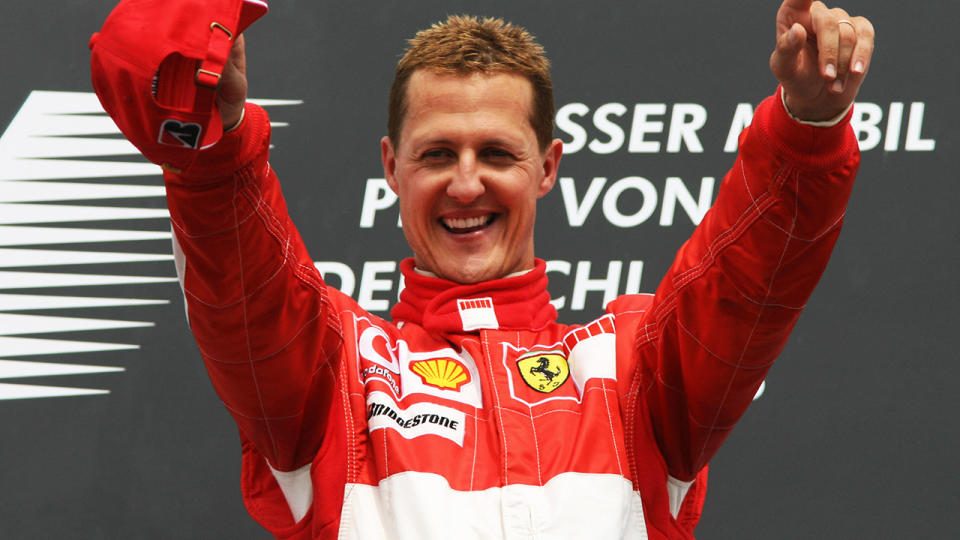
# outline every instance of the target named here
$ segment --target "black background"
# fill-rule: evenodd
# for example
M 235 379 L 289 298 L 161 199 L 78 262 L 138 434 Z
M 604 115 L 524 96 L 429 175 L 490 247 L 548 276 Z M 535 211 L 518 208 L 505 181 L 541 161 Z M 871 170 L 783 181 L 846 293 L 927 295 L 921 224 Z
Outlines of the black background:
M 937 0 L 912 4 L 851 0 L 843 7 L 871 18 L 879 34 L 873 66 L 858 100 L 879 104 L 925 102 L 923 137 L 936 140 L 935 151 L 920 152 L 872 150 L 865 152 L 844 229 L 829 268 L 759 398 L 711 464 L 710 490 L 697 538 L 941 538 L 958 534 L 960 497 L 955 486 L 957 446 L 957 309 L 958 227 L 953 213 L 958 203 L 956 143 L 958 68 L 953 26 L 960 13 L 955 1 Z M 270 14 L 247 31 L 251 97 L 304 100 L 302 105 L 270 108 L 273 121 L 290 123 L 275 130 L 272 163 L 281 176 L 290 209 L 315 259 L 347 262 L 357 273 L 365 260 L 399 260 L 409 253 L 392 213 L 379 214 L 375 229 L 358 228 L 365 179 L 381 177 L 378 140 L 385 130 L 387 89 L 406 37 L 450 13 L 491 14 L 525 25 L 545 45 L 552 62 L 557 106 L 581 101 L 593 109 L 604 103 L 699 103 L 710 115 L 700 134 L 705 152 L 597 155 L 584 150 L 564 158 L 560 175 L 574 177 L 581 195 L 592 177 L 644 176 L 661 189 L 666 176 L 681 176 L 694 191 L 702 176 L 722 177 L 734 156 L 721 150 L 737 102 L 758 103 L 777 86 L 767 66 L 774 39 L 776 1 L 706 2 L 455 2 L 313 2 L 273 1 Z M 65 338 L 138 343 L 141 350 L 28 359 L 123 366 L 123 373 L 11 380 L 2 383 L 108 388 L 109 395 L 0 401 L 0 538 L 262 538 L 267 535 L 245 514 L 239 492 L 239 448 L 236 428 L 212 391 L 183 319 L 182 300 L 175 284 L 57 290 L 53 294 L 166 298 L 170 305 L 64 312 L 55 315 L 155 321 L 152 327 L 61 336 Z M 87 40 L 112 8 L 112 1 L 8 2 L 2 7 L 0 125 L 11 120 L 32 90 L 90 91 Z M 680 212 L 673 227 L 659 227 L 655 217 L 634 229 L 613 228 L 596 208 L 582 228 L 569 227 L 558 188 L 541 201 L 537 253 L 544 259 L 593 260 L 595 278 L 610 259 L 645 261 L 641 290 L 652 291 L 693 224 Z M 169 262 L 53 270 L 173 276 Z M 561 312 L 564 321 L 589 320 L 601 311 L 600 294 L 593 293 L 584 312 Z M 110 246 L 111 250 L 170 253 L 167 241 Z M 572 280 L 559 276 L 551 290 L 569 297 Z M 125 226 L 168 231 L 161 218 Z M 162 199 L 103 203 L 163 207 Z

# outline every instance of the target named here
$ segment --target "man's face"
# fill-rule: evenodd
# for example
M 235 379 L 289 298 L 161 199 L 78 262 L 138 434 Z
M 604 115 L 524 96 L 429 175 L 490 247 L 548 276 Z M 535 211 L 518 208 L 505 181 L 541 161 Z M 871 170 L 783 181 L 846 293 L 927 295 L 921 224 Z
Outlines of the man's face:
M 382 158 L 387 181 L 399 197 L 404 234 L 412 249 L 417 267 L 458 283 L 476 283 L 534 267 L 533 235 L 537 200 L 553 187 L 562 151 L 562 142 L 556 139 L 542 152 L 529 120 L 533 99 L 532 85 L 526 78 L 515 74 L 475 74 L 463 76 L 418 70 L 409 79 L 406 97 L 408 105 L 397 149 L 386 136 L 381 141 Z

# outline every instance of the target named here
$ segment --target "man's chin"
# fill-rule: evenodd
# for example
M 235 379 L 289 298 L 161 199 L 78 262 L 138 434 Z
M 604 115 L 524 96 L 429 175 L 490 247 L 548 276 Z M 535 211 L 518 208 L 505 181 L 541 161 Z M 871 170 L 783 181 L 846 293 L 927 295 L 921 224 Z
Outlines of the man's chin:
M 523 266 L 524 262 L 508 250 L 494 248 L 462 252 L 448 251 L 431 253 L 432 258 L 415 257 L 416 264 L 419 269 L 428 271 L 444 279 L 463 284 L 471 284 L 498 279 L 517 271 L 533 268 L 533 255 L 529 256 L 528 264 Z
M 497 279 L 505 275 L 501 268 L 487 264 L 474 264 L 467 262 L 458 262 L 460 263 L 446 264 L 432 271 L 441 278 L 461 284 L 472 284 Z
M 456 283 L 465 284 L 474 284 L 502 277 L 493 272 L 478 270 L 474 270 L 463 268 L 447 273 L 438 275 L 443 278 Z

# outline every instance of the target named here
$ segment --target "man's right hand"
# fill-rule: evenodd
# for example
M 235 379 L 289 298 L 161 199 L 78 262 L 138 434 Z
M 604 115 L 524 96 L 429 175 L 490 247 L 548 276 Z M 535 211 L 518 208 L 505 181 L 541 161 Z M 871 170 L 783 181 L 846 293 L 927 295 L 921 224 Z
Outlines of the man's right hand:
M 778 12 L 776 21 L 777 45 L 771 56 L 770 63 L 771 70 L 783 86 L 785 103 L 792 114 L 804 121 L 821 121 L 833 118 L 845 111 L 854 100 L 868 70 L 874 47 L 875 34 L 873 25 L 867 18 L 851 16 L 846 10 L 838 8 L 829 9 L 823 2 L 807 0 L 784 0 Z
M 228 130 L 234 127 L 241 119 L 243 110 L 247 95 L 247 86 L 244 37 L 241 33 L 236 40 L 233 46 L 221 77 L 221 83 L 216 95 L 216 103 L 222 118 L 224 130 Z

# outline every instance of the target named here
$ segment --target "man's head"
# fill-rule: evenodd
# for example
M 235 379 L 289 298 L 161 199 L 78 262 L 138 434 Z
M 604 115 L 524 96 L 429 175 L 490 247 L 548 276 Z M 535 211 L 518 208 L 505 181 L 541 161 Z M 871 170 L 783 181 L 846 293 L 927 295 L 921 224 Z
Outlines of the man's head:
M 412 249 L 417 268 L 460 283 L 471 283 L 498 278 L 534 267 L 533 236 L 537 200 L 554 186 L 563 143 L 551 138 L 553 113 L 551 86 L 543 51 L 524 30 L 497 20 L 454 17 L 417 34 L 400 63 L 391 96 L 389 135 L 380 141 L 386 181 L 399 196 L 404 233 Z
M 427 70 L 445 74 L 468 75 L 475 73 L 511 73 L 521 75 L 529 81 L 533 89 L 533 101 L 529 120 L 543 150 L 552 141 L 554 110 L 552 83 L 549 72 L 550 65 L 543 49 L 524 28 L 493 18 L 479 18 L 468 16 L 450 16 L 447 20 L 420 31 L 409 42 L 408 48 L 396 67 L 395 76 L 390 93 L 388 115 L 388 134 L 394 145 L 398 144 L 408 105 L 407 92 L 410 78 L 416 70 Z

